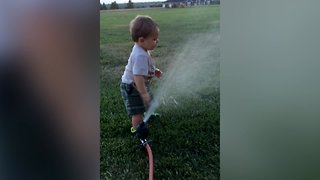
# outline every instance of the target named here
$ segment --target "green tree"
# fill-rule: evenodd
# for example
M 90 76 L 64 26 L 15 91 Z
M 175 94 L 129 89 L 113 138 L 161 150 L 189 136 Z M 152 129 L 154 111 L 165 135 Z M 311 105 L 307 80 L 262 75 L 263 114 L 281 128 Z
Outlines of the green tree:
M 125 8 L 130 9 L 134 8 L 134 6 L 131 0 L 129 0 L 128 4 L 127 2 L 127 7 Z
M 117 1 L 115 1 L 111 3 L 110 8 L 111 9 L 119 9 L 119 5 L 115 2 Z
M 105 3 L 103 3 L 102 7 L 103 5 L 103 10 L 107 10 L 107 7 Z
M 101 4 L 100 2 L 100 10 L 107 10 L 107 7 L 105 3 Z

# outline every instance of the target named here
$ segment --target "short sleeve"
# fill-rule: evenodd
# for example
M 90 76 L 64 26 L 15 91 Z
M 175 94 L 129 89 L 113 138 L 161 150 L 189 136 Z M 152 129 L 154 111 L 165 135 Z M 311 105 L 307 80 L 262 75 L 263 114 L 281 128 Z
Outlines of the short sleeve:
M 145 55 L 139 55 L 132 58 L 132 63 L 133 75 L 140 75 L 147 76 L 148 74 L 148 57 Z

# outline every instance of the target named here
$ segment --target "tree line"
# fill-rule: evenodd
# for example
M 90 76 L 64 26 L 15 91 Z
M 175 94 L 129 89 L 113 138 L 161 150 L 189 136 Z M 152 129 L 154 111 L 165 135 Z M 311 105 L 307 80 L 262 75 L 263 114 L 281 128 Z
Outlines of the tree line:
M 104 3 L 101 4 L 100 2 L 100 10 L 115 9 L 119 9 L 119 6 L 116 1 L 115 1 L 111 3 L 109 7 Z M 132 1 L 130 0 L 129 0 L 126 6 L 127 9 L 131 9 L 134 8 L 134 5 Z

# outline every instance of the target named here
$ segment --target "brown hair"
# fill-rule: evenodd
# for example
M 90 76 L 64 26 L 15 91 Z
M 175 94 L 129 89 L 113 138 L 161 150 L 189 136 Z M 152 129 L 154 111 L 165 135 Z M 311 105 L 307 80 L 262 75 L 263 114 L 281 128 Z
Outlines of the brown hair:
M 135 42 L 137 42 L 140 37 L 146 38 L 150 36 L 150 35 L 157 34 L 159 30 L 159 29 L 158 25 L 154 22 L 152 18 L 149 16 L 137 15 L 130 23 L 130 28 L 129 28 L 132 39 Z

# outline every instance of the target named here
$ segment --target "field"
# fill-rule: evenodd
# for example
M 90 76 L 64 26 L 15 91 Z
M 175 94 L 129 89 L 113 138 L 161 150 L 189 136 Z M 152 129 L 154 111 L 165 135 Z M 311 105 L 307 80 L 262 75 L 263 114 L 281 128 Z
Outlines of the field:
M 197 33 L 219 32 L 220 6 L 201 6 L 197 7 L 173 9 L 154 8 L 150 9 L 141 9 L 110 11 L 100 11 L 100 63 L 101 67 L 100 88 L 100 118 L 101 136 L 100 167 L 101 179 L 147 179 L 148 171 L 148 165 L 147 156 L 144 150 L 135 148 L 138 142 L 137 138 L 130 133 L 131 122 L 126 113 L 119 89 L 119 82 L 130 53 L 133 43 L 129 34 L 128 27 L 129 22 L 138 14 L 149 15 L 159 24 L 160 28 L 159 44 L 152 54 L 157 66 L 165 72 L 175 54 L 183 44 Z M 220 179 L 219 153 L 220 149 L 219 137 L 220 99 L 219 91 L 213 90 L 201 98 L 187 98 L 181 106 L 173 107 L 160 106 L 157 111 L 162 115 L 161 120 L 154 120 L 149 123 L 151 146 L 155 160 L 155 179 Z

